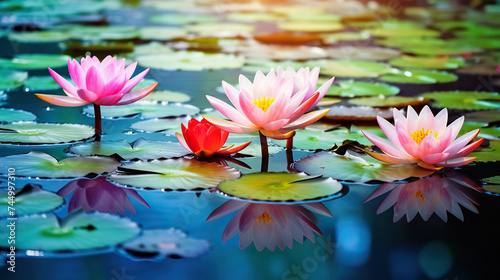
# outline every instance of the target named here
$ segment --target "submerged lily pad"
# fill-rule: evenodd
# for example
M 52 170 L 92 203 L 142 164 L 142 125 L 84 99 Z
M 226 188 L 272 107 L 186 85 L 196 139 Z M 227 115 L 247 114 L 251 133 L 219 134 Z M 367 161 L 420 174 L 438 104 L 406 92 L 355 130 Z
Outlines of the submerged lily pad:
M 139 234 L 140 230 L 139 226 L 134 222 L 126 218 L 108 214 L 96 213 L 73 212 L 62 220 L 59 220 L 56 215 L 52 213 L 45 215 L 36 215 L 19 218 L 16 224 L 16 249 L 25 250 L 59 251 L 95 249 L 114 245 L 129 240 Z M 8 220 L 1 220 L 0 237 L 7 237 L 9 233 Z M 0 246 L 5 248 L 10 246 L 7 242 L 9 238 L 1 238 L 0 242 Z
M 398 94 L 401 90 L 397 87 L 382 83 L 364 82 L 351 80 L 347 81 L 340 81 L 338 86 L 333 84 L 325 95 L 330 96 L 351 97 L 364 96 L 377 96 L 381 95 L 385 96 L 389 96 Z M 321 78 L 317 80 L 319 85 L 327 81 L 326 79 Z
M 104 142 L 96 142 L 76 145 L 70 148 L 70 152 L 80 155 L 88 156 L 91 155 L 99 155 L 110 156 L 114 154 L 118 154 L 122 158 L 126 160 L 139 159 L 145 160 L 146 159 L 169 158 L 182 156 L 188 153 L 179 143 L 160 141 L 150 141 L 140 138 L 131 144 L 124 140 Z
M 345 27 L 341 23 L 337 22 L 327 21 L 300 21 L 290 21 L 278 23 L 277 26 L 280 29 L 288 31 L 313 32 L 328 32 L 341 30 Z
M 38 185 L 32 185 L 28 184 L 18 191 L 15 195 L 15 211 L 11 211 L 17 216 L 46 212 L 56 208 L 63 204 L 64 200 L 57 194 L 44 190 Z M 7 189 L 0 189 L 0 210 L 0 217 L 14 216 L 9 213 L 9 195 Z
M 33 31 L 29 32 L 14 32 L 9 34 L 8 37 L 9 40 L 18 42 L 27 43 L 48 43 L 59 42 L 67 40 L 71 38 L 71 35 L 67 33 L 59 31 Z
M 0 79 L 0 91 L 7 91 L 12 90 L 18 88 L 23 85 L 23 82 L 27 79 L 28 75 L 28 72 L 21 71 L 17 71 L 2 69 L 0 69 L 0 77 L 2 77 L 2 79 Z
M 4 125 L 0 125 L 0 143 L 11 143 L 34 144 L 49 144 L 64 143 L 83 140 L 90 138 L 95 134 L 94 130 L 91 126 L 72 124 L 35 123 L 29 122 L 25 123 L 21 122 L 20 123 L 16 123 Z
M 56 68 L 66 66 L 71 57 L 66 55 L 44 54 L 21 54 L 11 58 L 13 59 L 0 58 L 0 67 L 7 68 L 28 70 L 39 69 L 46 69 L 47 67 Z
M 213 162 L 200 161 L 193 159 L 179 158 L 181 159 L 155 160 L 146 162 L 141 161 L 124 164 L 120 167 L 121 172 L 110 175 L 110 179 L 117 183 L 129 186 L 152 189 L 182 190 L 205 189 L 216 187 L 221 181 L 228 180 L 234 180 L 240 176 L 240 172 L 236 169 Z
M 186 233 L 177 229 L 171 228 L 169 229 L 150 229 L 144 230 L 142 235 L 135 239 L 121 245 L 127 254 L 139 259 L 161 259 L 166 257 L 179 258 L 193 258 L 204 254 L 210 250 L 210 243 L 206 240 L 187 237 Z
M 147 67 L 154 69 L 167 70 L 203 71 L 201 70 L 216 69 L 224 69 L 226 68 L 231 69 L 243 67 L 245 61 L 243 57 L 232 54 L 224 54 L 220 53 L 216 54 L 207 54 L 200 52 L 177 51 L 169 54 L 153 55 L 142 55 L 135 57 L 140 66 Z
M 433 173 L 434 171 L 422 169 L 417 165 L 393 165 L 375 159 L 368 155 L 362 155 L 348 150 L 344 156 L 329 152 L 321 152 L 306 157 L 294 163 L 294 168 L 299 171 L 307 173 L 311 175 L 320 175 L 329 176 L 336 179 L 342 180 L 359 182 L 378 181 L 389 182 L 401 180 L 411 177 L 424 177 Z
M 363 98 L 358 98 L 350 99 L 347 103 L 359 106 L 384 107 L 397 107 L 399 108 L 409 106 L 416 106 L 425 105 L 429 100 L 428 98 L 420 97 L 414 97 L 392 96 L 386 97 L 382 95 L 382 96 L 367 97 Z
M 321 67 L 321 74 L 328 76 L 343 77 L 356 77 L 360 78 L 365 77 L 367 78 L 376 77 L 391 71 L 391 67 L 388 65 L 383 63 L 363 61 L 345 60 L 320 60 L 313 62 Z
M 459 91 L 441 91 L 437 92 L 433 92 L 423 93 L 421 96 L 433 99 L 432 106 L 439 108 L 466 109 L 464 110 L 489 110 L 496 109 L 500 108 L 500 97 L 499 93 L 487 92 Z
M 454 69 L 465 66 L 465 59 L 458 57 L 422 57 L 405 56 L 397 58 L 388 61 L 391 65 L 399 67 L 407 67 L 437 69 Z
M 341 46 L 343 47 L 329 48 L 325 50 L 330 58 L 344 59 L 366 61 L 385 61 L 397 57 L 401 55 L 400 51 L 395 49 L 378 47 L 371 47 Z
M 27 154 L 21 154 L 2 157 L 0 163 L 1 170 L 6 170 L 9 168 L 15 168 L 16 172 L 16 176 L 25 177 L 61 178 L 79 177 L 94 173 L 95 174 L 105 173 L 114 171 L 120 163 L 111 157 L 70 157 L 59 161 L 50 155 L 45 153 L 34 151 L 32 151 Z M 0 171 L 1 174 L 5 171 Z
M 396 70 L 386 74 L 379 78 L 381 80 L 387 82 L 397 83 L 420 84 L 427 84 L 442 83 L 453 82 L 459 79 L 454 74 L 443 71 L 429 70 L 407 69 L 403 69 L 401 70 Z
M 24 80 L 24 90 L 27 92 L 39 91 L 52 90 L 60 89 L 62 87 L 50 76 L 36 76 L 28 78 L 25 82 Z
M 33 121 L 37 118 L 33 113 L 22 110 L 9 109 L 5 108 L 0 108 L 0 123 L 8 123 L 22 121 Z M 0 127 L 0 136 L 2 132 Z
M 178 103 L 186 102 L 191 100 L 191 97 L 187 94 L 179 92 L 172 91 L 166 90 L 162 90 L 164 91 L 154 91 L 143 98 L 140 100 L 147 101 L 168 102 L 180 102 Z
M 241 178 L 231 181 L 225 181 L 219 184 L 219 190 L 228 195 L 245 199 L 269 201 L 300 201 L 326 197 L 337 193 L 342 190 L 342 185 L 334 179 L 318 176 L 310 176 L 300 173 L 287 173 L 283 172 L 277 173 L 272 173 L 264 172 L 260 173 L 245 174 Z
M 136 102 L 128 105 L 118 106 L 106 106 L 101 107 L 102 118 L 111 118 L 132 116 L 141 114 L 141 118 L 154 118 L 188 116 L 197 114 L 200 110 L 196 107 L 192 105 L 170 104 L 165 105 L 153 102 L 140 101 L 142 102 Z M 84 114 L 91 116 L 94 116 L 94 110 L 93 106 L 86 106 L 83 110 Z
M 492 162 L 499 161 L 500 159 L 500 141 L 490 141 L 489 146 L 488 148 L 478 149 L 475 151 L 469 154 L 468 157 L 476 157 L 475 162 Z

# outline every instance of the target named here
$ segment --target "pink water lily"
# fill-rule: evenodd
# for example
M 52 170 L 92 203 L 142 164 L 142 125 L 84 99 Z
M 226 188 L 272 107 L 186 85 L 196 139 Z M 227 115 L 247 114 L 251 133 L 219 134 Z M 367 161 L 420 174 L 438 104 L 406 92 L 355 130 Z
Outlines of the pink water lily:
M 415 163 L 424 168 L 434 170 L 444 167 L 456 167 L 468 164 L 473 161 L 476 157 L 465 157 L 474 150 L 482 143 L 484 139 L 478 140 L 468 145 L 467 144 L 478 135 L 479 129 L 474 130 L 456 139 L 463 124 L 464 120 L 463 115 L 448 126 L 447 127 L 448 115 L 446 108 L 441 110 L 435 117 L 428 106 L 425 106 L 418 115 L 411 106 L 408 106 L 407 118 L 399 110 L 394 109 L 393 113 L 395 125 L 391 125 L 388 121 L 380 117 L 376 119 L 389 141 L 366 131 L 362 131 L 367 138 L 384 152 L 383 154 L 368 152 L 372 157 L 385 162 L 393 164 L 411 164 Z
M 69 82 L 60 75 L 50 68 L 48 68 L 49 73 L 54 79 L 63 89 L 66 95 L 34 94 L 42 100 L 55 105 L 71 107 L 80 106 L 93 103 L 96 114 L 96 133 L 100 136 L 100 110 L 99 106 L 124 105 L 132 103 L 144 97 L 154 90 L 158 83 L 137 90 L 131 91 L 144 77 L 148 73 L 149 68 L 131 78 L 138 62 L 135 62 L 125 68 L 125 59 L 117 60 L 117 57 L 107 56 L 101 63 L 97 57 L 91 57 L 89 56 L 81 59 L 81 64 L 75 59 L 68 61 L 68 70 L 73 83 Z
M 271 204 L 252 203 L 234 200 L 229 200 L 211 213 L 207 220 L 209 222 L 218 219 L 231 213 L 237 211 L 228 224 L 223 233 L 222 240 L 224 242 L 234 237 L 239 233 L 239 245 L 242 250 L 254 242 L 256 248 L 259 252 L 266 248 L 273 252 L 277 246 L 283 251 L 286 247 L 292 249 L 294 240 L 302 244 L 306 238 L 315 243 L 315 233 L 321 235 L 323 234 L 315 224 L 317 219 L 313 212 L 320 215 L 328 217 L 332 217 L 330 211 L 321 203 L 312 203 L 297 205 Z
M 311 72 L 308 68 L 299 69 L 296 73 L 291 67 L 285 71 L 279 67 L 276 75 L 273 69 L 265 76 L 260 70 L 255 75 L 253 83 L 243 75 L 239 76 L 239 91 L 224 81 L 222 83 L 224 91 L 234 107 L 212 96 L 207 96 L 208 101 L 218 110 L 231 121 L 208 116 L 203 117 L 219 129 L 232 133 L 247 133 L 259 131 L 261 135 L 261 140 L 265 141 L 265 136 L 275 139 L 287 139 L 293 136 L 296 129 L 302 128 L 318 120 L 328 113 L 329 109 L 307 112 L 316 106 L 333 82 L 333 78 L 328 81 L 316 90 L 316 85 L 319 73 L 319 67 L 314 68 Z M 263 156 L 267 156 L 267 144 L 261 144 L 263 151 Z

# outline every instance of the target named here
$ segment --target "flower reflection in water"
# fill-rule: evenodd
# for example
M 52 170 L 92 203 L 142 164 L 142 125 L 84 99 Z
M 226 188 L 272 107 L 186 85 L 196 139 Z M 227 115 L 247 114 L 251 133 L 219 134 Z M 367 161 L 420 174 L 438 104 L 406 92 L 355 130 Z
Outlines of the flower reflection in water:
M 385 183 L 373 192 L 365 201 L 365 203 L 388 192 L 389 194 L 377 209 L 377 215 L 394 206 L 394 212 L 393 221 L 396 222 L 406 214 L 408 223 L 419 213 L 423 220 L 427 221 L 434 212 L 445 222 L 447 222 L 447 211 L 462 221 L 464 219 L 460 205 L 475 213 L 479 213 L 475 205 L 480 205 L 468 189 L 475 190 L 479 192 L 484 192 L 472 180 L 462 174 L 455 172 L 447 172 L 445 173 L 437 173 L 430 177 L 407 183 Z
M 105 176 L 101 176 L 94 179 L 81 179 L 73 180 L 58 191 L 57 194 L 64 197 L 73 192 L 68 205 L 68 212 L 71 212 L 80 208 L 87 212 L 96 211 L 103 213 L 120 214 L 125 215 L 125 209 L 126 209 L 135 215 L 136 212 L 131 200 L 128 196 L 130 196 L 146 207 L 151 208 L 148 204 L 135 190 L 121 187 L 119 187 L 106 180 Z
M 315 233 L 322 235 L 321 231 L 316 225 L 317 219 L 313 212 L 320 215 L 328 217 L 332 217 L 330 211 L 321 203 L 297 204 L 294 205 L 276 204 L 252 203 L 234 200 L 230 200 L 212 212 L 207 219 L 208 222 L 218 219 L 235 211 L 239 211 L 232 218 L 226 227 L 221 240 L 224 242 L 234 237 L 239 233 L 239 246 L 242 250 L 249 246 L 253 241 L 257 250 L 260 251 L 267 247 L 270 251 L 274 251 L 277 245 L 282 251 L 287 247 L 292 249 L 294 240 L 302 244 L 305 237 L 315 243 Z

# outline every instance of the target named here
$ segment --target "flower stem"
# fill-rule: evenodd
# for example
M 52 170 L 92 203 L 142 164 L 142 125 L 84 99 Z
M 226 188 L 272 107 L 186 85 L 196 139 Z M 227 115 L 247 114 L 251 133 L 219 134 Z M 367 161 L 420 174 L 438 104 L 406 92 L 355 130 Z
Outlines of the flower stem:
M 287 141 L 286 144 L 286 148 L 287 150 L 291 150 L 293 147 L 293 136 L 285 140 Z
M 96 141 L 101 141 L 102 128 L 101 117 L 101 112 L 100 105 L 98 105 L 94 103 L 94 109 L 95 121 L 95 125 Z
M 292 167 L 293 163 L 293 151 L 291 149 L 287 149 L 286 151 L 287 165 L 287 170 L 291 172 L 298 172 Z
M 261 166 L 261 172 L 268 172 L 269 162 L 269 157 L 262 157 Z
M 268 147 L 266 135 L 265 137 L 259 130 L 259 135 L 260 139 L 261 149 L 262 157 L 269 157 Z

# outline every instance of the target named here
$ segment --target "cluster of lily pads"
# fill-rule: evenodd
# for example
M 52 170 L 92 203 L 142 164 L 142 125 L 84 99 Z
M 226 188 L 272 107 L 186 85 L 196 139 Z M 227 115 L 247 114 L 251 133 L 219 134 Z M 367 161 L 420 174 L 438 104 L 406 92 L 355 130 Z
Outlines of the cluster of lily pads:
M 477 162 L 497 161 L 500 157 L 499 95 L 488 87 L 484 91 L 462 90 L 461 80 L 477 74 L 498 78 L 497 69 L 499 53 L 497 18 L 486 12 L 486 16 L 464 15 L 451 9 L 449 19 L 434 9 L 406 8 L 405 13 L 410 20 L 378 20 L 387 7 L 369 7 L 354 1 L 338 2 L 352 12 L 348 15 L 332 10 L 321 0 L 311 4 L 251 6 L 240 4 L 221 6 L 223 17 L 211 5 L 200 7 L 191 2 L 175 5 L 174 1 L 147 1 L 135 13 L 144 14 L 151 8 L 158 12 L 148 18 L 148 26 L 87 25 L 80 22 L 97 22 L 106 16 L 99 11 L 123 8 L 120 1 L 92 1 L 92 5 L 75 5 L 76 1 L 67 1 L 36 31 L 25 32 L 9 31 L 4 34 L 11 42 L 21 45 L 50 44 L 63 54 L 22 54 L 0 59 L 0 105 L 0 143 L 8 148 L 7 156 L 0 157 L 0 174 L 13 167 L 17 177 L 42 180 L 72 180 L 55 194 L 30 184 L 17 192 L 19 224 L 17 241 L 20 249 L 48 251 L 85 250 L 118 245 L 119 253 L 134 259 L 174 256 L 193 257 L 206 252 L 210 247 L 208 241 L 190 238 L 178 229 L 141 230 L 136 222 L 112 214 L 136 213 L 130 198 L 149 208 L 136 189 L 152 191 L 215 191 L 232 199 L 208 216 L 207 223 L 237 210 L 223 234 L 223 242 L 239 234 L 240 248 L 244 249 L 253 241 L 258 250 L 292 247 L 294 240 L 300 243 L 321 234 L 314 213 L 331 218 L 331 213 L 319 201 L 345 196 L 344 182 L 372 183 L 385 182 L 366 201 L 390 191 L 378 213 L 394 206 L 394 222 L 406 214 L 409 222 L 418 212 L 425 221 L 434 213 L 446 222 L 448 212 L 463 220 L 459 204 L 477 213 L 477 201 L 465 189 L 483 190 L 459 174 L 434 170 Z M 204 88 L 205 92 L 187 94 L 167 87 L 176 81 L 154 79 L 149 71 L 208 71 L 221 71 L 231 83 L 223 82 L 222 87 Z M 66 123 L 67 114 L 78 115 L 76 107 L 59 115 L 61 123 L 38 123 L 39 116 L 27 111 L 2 107 L 25 92 L 59 106 L 83 106 L 82 115 Z M 4 1 L 0 7 L 18 16 L 11 25 L 34 24 L 29 17 L 38 14 L 36 1 Z M 60 219 L 53 213 L 70 193 L 67 217 Z M 205 96 L 215 109 L 201 108 L 185 103 Z M 488 192 L 498 192 L 499 179 L 495 176 L 484 180 Z M 238 86 L 225 69 L 232 69 L 230 73 L 256 73 L 253 82 L 241 74 Z M 447 127 L 447 109 L 434 116 L 427 104 L 434 109 L 448 108 L 456 121 Z M 95 119 L 95 127 L 78 123 L 87 117 Z M 279 164 L 277 172 L 269 172 L 267 160 Z M 216 97 L 218 91 L 224 93 L 233 106 Z M 254 171 L 256 158 L 262 159 L 261 172 Z M 428 85 L 435 85 L 447 90 L 428 92 Z M 6 234 L 5 219 L 0 221 L 0 236 Z M 257 22 L 273 26 L 272 31 L 262 28 Z M 277 159 L 286 149 L 287 161 Z M 33 99 L 41 109 L 49 105 Z M 488 145 L 480 139 L 468 144 L 476 137 L 490 140 Z M 135 67 L 147 69 L 134 76 Z M 34 151 L 17 153 L 23 146 Z M 451 21 L 458 17 L 466 17 L 464 22 Z M 465 114 L 466 123 L 456 116 Z M 59 113 L 59 107 L 47 110 Z M 0 192 L 2 202 L 8 196 Z M 419 116 L 413 108 L 422 109 Z M 384 119 L 395 119 L 393 125 Z M 293 154 L 302 156 L 294 161 Z

